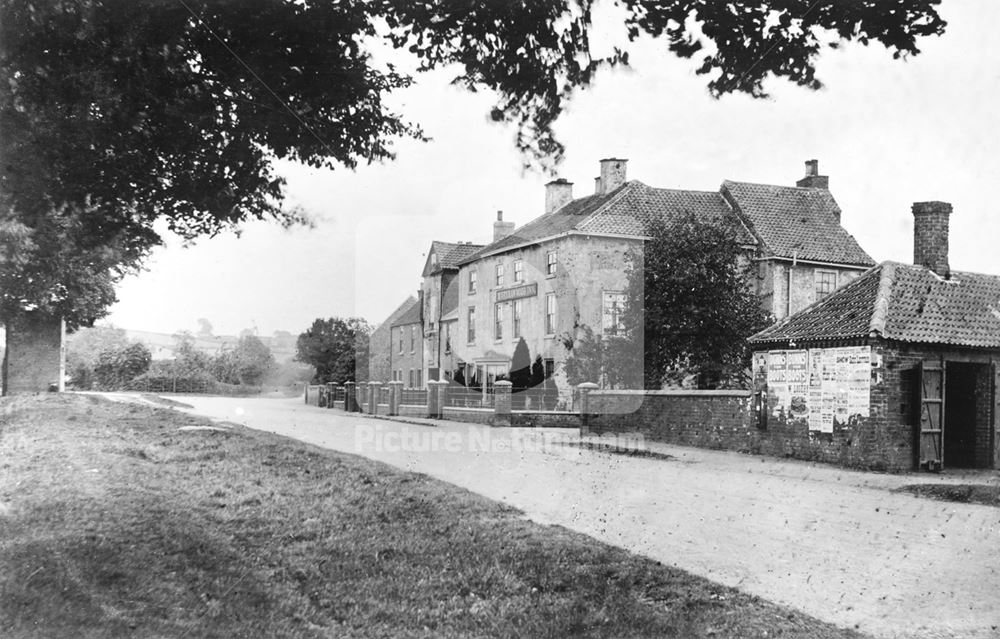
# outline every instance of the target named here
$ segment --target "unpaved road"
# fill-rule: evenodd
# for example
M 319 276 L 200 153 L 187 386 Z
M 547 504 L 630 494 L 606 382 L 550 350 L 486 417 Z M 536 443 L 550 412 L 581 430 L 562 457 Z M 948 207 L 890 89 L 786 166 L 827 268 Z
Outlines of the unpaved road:
M 362 455 L 450 482 L 523 510 L 531 519 L 566 527 L 846 627 L 855 627 L 881 637 L 1000 637 L 1000 508 L 931 501 L 886 491 L 885 487 L 923 477 L 897 478 L 733 454 L 677 448 L 676 461 L 631 457 L 538 443 L 546 432 L 500 429 L 445 422 L 433 427 L 378 420 L 303 405 L 301 399 L 183 398 L 199 414 L 293 437 L 316 445 Z

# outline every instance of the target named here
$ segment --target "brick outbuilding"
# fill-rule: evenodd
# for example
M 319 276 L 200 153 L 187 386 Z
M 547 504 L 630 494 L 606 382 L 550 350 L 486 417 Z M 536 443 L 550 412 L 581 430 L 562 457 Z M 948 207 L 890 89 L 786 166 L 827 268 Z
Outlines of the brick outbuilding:
M 914 265 L 884 261 L 831 295 L 752 337 L 755 388 L 760 394 L 760 428 L 783 431 L 789 454 L 859 467 L 899 471 L 921 468 L 1000 468 L 1000 395 L 1000 276 L 952 271 L 948 262 L 948 223 L 952 206 L 942 202 L 914 203 Z

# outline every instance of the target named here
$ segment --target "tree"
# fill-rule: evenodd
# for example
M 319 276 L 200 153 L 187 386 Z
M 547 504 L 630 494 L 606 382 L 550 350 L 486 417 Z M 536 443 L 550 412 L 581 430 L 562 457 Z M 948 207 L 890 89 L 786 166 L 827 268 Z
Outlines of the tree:
M 421 129 L 387 107 L 385 96 L 413 81 L 390 64 L 378 65 L 369 52 L 384 43 L 412 52 L 421 69 L 458 68 L 454 82 L 472 90 L 489 89 L 498 95 L 491 119 L 517 125 L 516 143 L 531 164 L 552 167 L 564 152 L 552 129 L 572 93 L 590 84 L 599 68 L 628 64 L 627 46 L 597 58 L 591 53 L 592 0 L 532 0 L 524 3 L 387 0 L 328 2 L 277 0 L 75 1 L 2 0 L 0 31 L 0 194 L 0 235 L 20 238 L 17 255 L 0 259 L 0 321 L 29 308 L 65 317 L 70 327 L 90 324 L 114 301 L 114 283 L 136 267 L 161 240 L 153 225 L 158 220 L 187 239 L 233 227 L 248 219 L 302 220 L 300 212 L 283 208 L 284 182 L 273 169 L 278 158 L 331 168 L 392 159 L 395 139 L 424 137 Z M 664 39 L 670 52 L 683 58 L 702 55 L 697 72 L 709 76 L 708 89 L 714 97 L 736 91 L 764 97 L 764 80 L 776 76 L 813 89 L 820 87 L 813 65 L 821 49 L 845 42 L 881 43 L 897 57 L 918 53 L 917 39 L 945 31 L 934 0 L 771 0 L 748 5 L 700 0 L 620 0 L 629 42 L 647 35 Z
M 87 390 L 91 389 L 95 381 L 95 369 L 98 364 L 98 358 L 105 351 L 119 351 L 131 344 L 124 329 L 107 326 L 101 326 L 81 329 L 72 334 L 67 341 L 66 356 L 66 368 L 70 378 L 70 382 L 76 389 Z
M 745 339 L 768 325 L 769 321 L 759 298 L 750 286 L 755 276 L 749 256 L 739 243 L 735 219 L 704 220 L 689 212 L 671 221 L 655 220 L 648 224 L 643 249 L 629 252 L 627 269 L 628 285 L 624 319 L 626 335 L 633 344 L 642 342 L 645 388 L 661 388 L 664 383 L 694 375 L 699 388 L 714 388 L 722 385 L 739 386 L 751 355 Z
M 199 318 L 197 321 L 199 327 L 197 335 L 202 338 L 209 339 L 213 337 L 213 327 L 211 323 L 208 319 L 204 318 Z
M 106 390 L 118 390 L 126 387 L 129 382 L 143 374 L 149 370 L 152 359 L 150 351 L 143 343 L 134 342 L 122 347 L 110 347 L 101 352 L 94 370 L 95 381 L 99 388 Z
M 366 320 L 359 318 L 330 318 L 328 319 L 316 319 L 308 330 L 298 336 L 296 348 L 296 360 L 312 365 L 315 369 L 314 383 L 339 382 L 353 381 L 359 383 L 367 381 L 368 341 L 372 330 Z
M 529 349 L 522 336 L 518 341 L 513 352 L 510 369 L 509 380 L 512 384 L 512 400 L 515 408 L 524 408 L 525 400 L 527 396 L 526 392 L 531 386 L 531 359 Z
M 564 365 L 567 379 L 572 386 L 587 382 L 597 383 L 601 388 L 635 388 L 642 385 L 641 370 L 635 363 L 641 360 L 642 340 L 638 337 L 634 338 L 630 335 L 603 336 L 595 334 L 592 328 L 586 325 L 581 325 L 574 335 L 563 335 L 563 342 L 569 353 Z

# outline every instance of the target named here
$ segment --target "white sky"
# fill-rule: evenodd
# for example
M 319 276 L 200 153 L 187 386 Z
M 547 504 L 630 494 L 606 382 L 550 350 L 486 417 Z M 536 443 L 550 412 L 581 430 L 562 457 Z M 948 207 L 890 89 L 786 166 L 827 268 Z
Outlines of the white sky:
M 1000 43 L 993 30 L 1000 21 L 1000 3 L 989 0 L 945 4 L 940 10 L 949 24 L 946 35 L 921 41 L 922 55 L 897 62 L 882 47 L 853 45 L 822 53 L 817 74 L 827 87 L 816 93 L 779 81 L 766 86 L 773 98 L 764 102 L 737 95 L 711 100 L 693 61 L 678 60 L 659 43 L 646 42 L 633 50 L 631 71 L 603 72 L 590 90 L 578 94 L 556 129 L 568 152 L 558 175 L 575 182 L 575 196 L 590 195 L 601 157 L 629 158 L 628 177 L 657 187 L 716 190 L 724 179 L 791 185 L 804 174 L 804 161 L 816 157 L 843 211 L 842 224 L 876 260 L 912 261 L 912 201 L 941 200 L 952 203 L 950 263 L 953 269 L 1000 274 L 1000 217 L 992 190 L 1000 174 L 997 144 L 1000 131 Z M 421 74 L 417 85 L 393 98 L 405 116 L 421 124 L 434 141 L 398 143 L 393 163 L 330 171 L 283 163 L 289 203 L 303 205 L 317 220 L 316 228 L 284 230 L 272 223 L 247 223 L 240 239 L 228 233 L 184 249 L 178 240 L 155 252 L 145 271 L 121 283 L 119 299 L 106 322 L 125 328 L 161 332 L 198 329 L 197 318 L 209 318 L 217 334 L 235 334 L 247 327 L 266 335 L 280 329 L 299 334 L 317 317 L 360 316 L 378 323 L 418 287 L 425 253 L 432 240 L 486 242 L 498 209 L 518 226 L 543 213 L 545 175 L 522 172 L 511 129 L 488 121 L 490 94 L 471 94 L 449 86 L 450 73 Z

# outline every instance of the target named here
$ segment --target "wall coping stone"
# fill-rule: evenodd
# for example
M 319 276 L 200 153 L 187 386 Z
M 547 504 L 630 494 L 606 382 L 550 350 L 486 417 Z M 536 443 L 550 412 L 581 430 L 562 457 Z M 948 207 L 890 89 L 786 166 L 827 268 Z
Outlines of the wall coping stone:
M 590 392 L 591 396 L 641 395 L 654 396 L 690 396 L 695 397 L 718 396 L 743 397 L 751 397 L 754 392 L 747 390 L 594 390 Z

